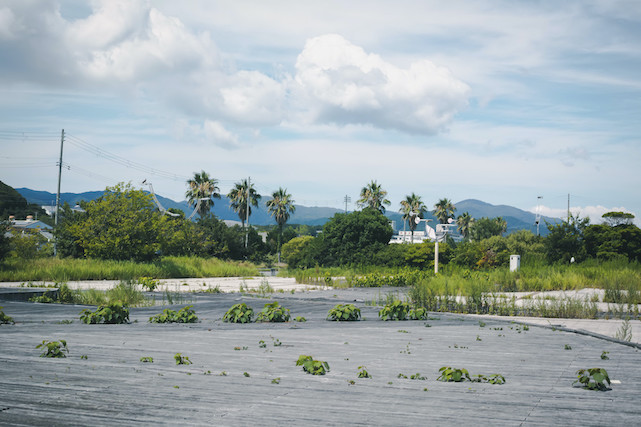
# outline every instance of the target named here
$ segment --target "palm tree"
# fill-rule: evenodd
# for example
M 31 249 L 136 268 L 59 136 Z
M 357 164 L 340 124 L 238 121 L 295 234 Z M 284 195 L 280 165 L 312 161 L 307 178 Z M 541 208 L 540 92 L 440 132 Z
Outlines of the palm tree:
M 267 201 L 266 205 L 271 216 L 273 216 L 279 227 L 278 244 L 278 262 L 280 262 L 280 252 L 284 224 L 288 221 L 290 214 L 295 212 L 294 200 L 293 200 L 291 195 L 287 193 L 287 190 L 281 187 L 272 194 L 272 200 Z
M 390 205 L 391 203 L 387 198 L 386 200 L 387 191 L 383 190 L 381 186 L 374 180 L 361 189 L 360 198 L 357 203 L 359 207 L 363 208 L 366 207 L 371 207 L 383 213 L 385 212 L 385 205 Z
M 233 189 L 229 192 L 227 196 L 230 200 L 230 208 L 237 213 L 241 221 L 243 229 L 245 228 L 245 221 L 248 221 L 252 211 L 251 206 L 257 207 L 261 197 L 256 191 L 253 184 L 247 179 L 243 179 L 240 183 L 236 183 Z
M 454 212 L 456 209 L 449 199 L 445 198 L 440 200 L 435 204 L 433 213 L 437 218 L 441 224 L 447 224 L 449 219 L 454 217 Z
M 187 198 L 189 204 L 198 208 L 198 213 L 201 218 L 207 215 L 214 204 L 212 198 L 220 199 L 221 197 L 219 193 L 218 180 L 210 177 L 205 171 L 201 171 L 201 173 L 194 173 L 194 178 L 188 180 L 187 183 L 189 188 L 185 195 Z
M 474 222 L 474 218 L 470 216 L 469 212 L 465 212 L 457 217 L 457 228 L 458 230 L 464 238 L 468 238 L 470 234 L 471 228 Z
M 501 217 L 497 217 L 494 219 L 499 228 L 500 234 L 501 235 L 507 231 L 507 222 Z
M 413 193 L 400 202 L 401 206 L 400 212 L 403 213 L 403 220 L 407 220 L 411 233 L 411 241 L 413 244 L 413 235 L 418 223 L 417 219 L 422 218 L 427 209 L 425 205 L 422 201 L 420 196 Z

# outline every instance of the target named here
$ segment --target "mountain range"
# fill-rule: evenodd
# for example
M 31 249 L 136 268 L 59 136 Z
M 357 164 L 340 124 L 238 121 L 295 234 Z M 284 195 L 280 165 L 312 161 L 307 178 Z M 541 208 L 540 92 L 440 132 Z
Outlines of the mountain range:
M 523 229 L 536 233 L 536 214 L 506 205 L 493 205 L 476 199 L 466 199 L 454 204 L 457 215 L 467 211 L 473 218 L 490 217 L 502 217 L 508 223 L 508 233 Z M 322 225 L 335 214 L 344 210 L 328 207 L 310 207 L 295 204 L 296 212 L 290 216 L 289 224 Z M 33 190 L 26 188 L 15 188 L 29 203 L 45 206 L 50 206 L 55 204 L 56 195 L 50 192 Z M 219 219 L 240 221 L 237 214 L 231 210 L 229 199 L 225 196 L 221 196 L 221 199 L 215 199 L 212 211 Z M 250 219 L 251 224 L 258 225 L 272 225 L 276 223 L 269 214 L 265 204 L 270 199 L 264 196 L 257 209 L 253 207 Z M 79 193 L 61 193 L 61 203 L 68 202 L 72 207 L 81 201 L 90 201 L 102 196 L 103 190 Z M 194 211 L 185 200 L 179 202 L 157 195 L 158 200 L 165 209 L 173 208 L 183 210 L 188 217 Z M 391 210 L 386 212 L 386 216 L 394 222 L 396 230 L 403 229 L 402 214 Z M 542 217 L 540 229 L 541 235 L 546 235 L 548 230 L 544 223 L 558 223 L 559 219 L 547 217 Z M 430 213 L 426 214 L 426 219 L 433 219 L 432 224 L 436 223 L 436 218 Z M 422 224 L 418 229 L 422 229 Z

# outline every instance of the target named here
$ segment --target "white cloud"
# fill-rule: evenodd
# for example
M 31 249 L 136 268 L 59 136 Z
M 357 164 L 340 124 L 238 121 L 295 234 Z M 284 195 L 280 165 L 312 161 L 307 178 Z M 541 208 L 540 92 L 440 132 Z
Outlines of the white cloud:
M 239 142 L 238 140 L 238 136 L 229 131 L 219 122 L 214 121 L 206 120 L 203 127 L 206 139 L 210 141 L 216 145 L 220 146 L 224 148 L 236 148 Z
M 591 224 L 599 224 L 603 223 L 602 215 L 607 212 L 625 212 L 634 214 L 635 213 L 624 207 L 607 207 L 600 205 L 595 205 L 591 206 L 571 206 L 570 211 L 571 215 L 580 217 L 581 218 L 589 218 Z M 568 212 L 566 207 L 565 209 L 553 208 L 545 206 L 540 206 L 541 215 L 556 218 L 567 219 Z M 536 208 L 532 208 L 531 211 L 536 213 Z
M 381 59 L 378 55 L 366 53 L 362 48 L 351 43 L 340 35 L 330 34 L 309 39 L 296 62 L 296 89 L 305 96 L 308 103 L 302 107 L 309 110 L 312 120 L 322 123 L 357 124 L 367 124 L 380 128 L 391 128 L 407 132 L 424 133 L 436 133 L 447 125 L 455 114 L 467 106 L 468 86 L 454 77 L 450 71 L 425 60 L 412 63 L 408 69 L 401 69 Z

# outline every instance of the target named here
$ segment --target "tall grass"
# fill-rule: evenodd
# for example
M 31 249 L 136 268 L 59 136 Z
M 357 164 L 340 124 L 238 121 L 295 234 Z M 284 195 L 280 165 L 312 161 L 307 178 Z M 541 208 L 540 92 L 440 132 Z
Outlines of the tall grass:
M 61 282 L 75 280 L 134 280 L 140 277 L 151 277 L 159 279 L 168 278 L 207 277 L 229 277 L 258 276 L 258 268 L 253 264 L 245 262 L 223 261 L 215 258 L 179 257 L 164 257 L 154 262 L 148 263 L 138 263 L 131 261 L 116 261 L 89 259 L 69 259 L 47 258 L 30 260 L 12 259 L 0 265 L 0 281 L 57 281 Z

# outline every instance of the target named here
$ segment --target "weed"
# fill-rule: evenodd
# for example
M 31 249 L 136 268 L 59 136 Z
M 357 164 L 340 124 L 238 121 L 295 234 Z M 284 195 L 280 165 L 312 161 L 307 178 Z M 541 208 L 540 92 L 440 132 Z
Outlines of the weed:
M 486 323 L 482 321 L 479 321 L 479 326 L 482 328 L 486 326 Z
M 397 378 L 404 379 L 408 379 L 408 376 L 401 373 L 400 372 L 397 376 Z
M 565 344 L 564 349 L 565 350 L 572 350 L 572 348 L 569 344 Z
M 69 354 L 66 340 L 62 340 L 56 341 L 51 341 L 43 340 L 41 344 L 37 345 L 36 348 L 38 349 L 42 348 L 43 351 L 40 357 L 57 358 L 64 358 L 66 357 L 65 353 Z
M 209 293 L 214 293 L 216 294 L 223 293 L 219 285 L 214 286 L 213 288 L 209 287 L 205 290 L 202 292 Z
M 198 318 L 192 308 L 193 306 L 189 305 L 182 308 L 177 312 L 170 309 L 166 309 L 161 313 L 157 315 L 150 317 L 149 320 L 150 323 L 194 323 L 198 322 Z
M 281 378 L 279 377 L 272 379 L 271 382 L 273 384 L 280 384 L 280 382 Z
M 265 297 L 275 292 L 274 291 L 274 290 L 272 286 L 271 286 L 266 278 L 263 278 L 257 290 L 258 293 L 263 297 Z
M 396 332 L 403 333 L 410 333 L 406 330 L 399 330 Z
M 461 382 L 465 381 L 476 382 L 486 382 L 492 384 L 496 384 L 500 385 L 506 383 L 505 377 L 499 374 L 493 374 L 489 376 L 483 375 L 482 374 L 471 376 L 467 370 L 462 368 L 459 369 L 445 366 L 438 370 L 441 374 L 437 379 L 438 381 L 449 382 Z
M 147 363 L 153 363 L 153 357 L 147 356 L 145 356 L 140 358 L 140 362 Z
M 603 351 L 600 357 L 603 360 L 607 360 L 609 359 L 609 355 L 608 357 L 609 352 L 605 351 Z
M 348 381 L 348 385 L 354 385 L 357 383 L 353 380 L 348 380 L 347 383 Z
M 581 369 L 576 372 L 577 376 L 577 380 L 575 380 L 573 384 L 580 383 L 582 387 L 590 390 L 595 390 L 604 391 L 609 390 L 610 380 L 608 374 L 606 370 L 602 368 L 590 368 L 588 369 Z
M 137 282 L 143 288 L 150 292 L 154 291 L 159 285 L 160 283 L 158 280 L 150 277 L 143 276 L 143 277 L 138 278 Z
M 478 334 L 476 337 L 476 341 L 482 341 L 482 340 Z
M 176 353 L 178 354 L 175 354 L 174 359 L 176 363 L 176 365 L 188 365 L 192 364 L 192 363 L 189 358 L 190 357 L 184 356 L 180 353 Z
M 339 304 L 329 310 L 328 315 L 328 320 L 339 321 L 356 321 L 360 320 L 361 316 L 360 309 L 356 307 L 352 304 Z
M 52 298 L 48 296 L 46 292 L 43 295 L 35 296 L 29 299 L 30 302 L 41 303 L 48 304 L 56 302 Z
M 290 310 L 282 307 L 278 302 L 274 301 L 273 303 L 267 303 L 258 315 L 256 321 L 259 322 L 286 322 L 290 320 Z
M 243 372 L 243 375 L 246 377 L 250 377 L 250 374 L 247 372 Z
M 294 321 L 299 322 L 305 322 L 307 321 L 305 317 L 299 316 L 298 316 L 294 318 Z
M 426 380 L 426 377 L 420 375 L 420 373 L 415 373 L 417 374 L 410 375 L 410 379 L 413 380 Z
M 247 346 L 243 346 L 243 347 L 238 346 L 233 348 L 235 349 L 233 350 L 237 351 L 244 350 L 248 350 L 248 347 Z
M 81 355 L 80 358 L 82 360 L 87 360 L 88 358 L 88 356 L 86 355 Z
M 1 306 L 0 308 L 0 324 L 15 324 L 13 318 L 5 314 Z
M 309 374 L 316 375 L 324 375 L 330 371 L 330 367 L 326 361 L 322 361 L 314 360 L 312 356 L 300 355 L 296 363 L 296 366 L 302 366 L 304 371 Z
M 234 323 L 248 323 L 252 322 L 253 314 L 253 308 L 249 307 L 244 303 L 240 303 L 232 306 L 225 314 L 223 318 L 223 322 Z
M 269 337 L 272 338 L 273 344 L 274 347 L 278 347 L 282 345 L 282 342 L 277 338 L 275 338 L 271 336 Z
M 73 322 L 73 320 L 69 319 L 64 319 L 57 322 L 59 324 L 72 324 Z
M 228 375 L 226 371 L 221 371 L 219 375 L 220 376 L 226 376 Z
M 623 322 L 620 328 L 616 332 L 614 337 L 619 340 L 624 341 L 631 341 L 632 337 L 632 333 L 631 326 L 629 320 L 629 318 L 626 318 Z
M 260 340 L 259 343 L 259 348 L 266 348 L 266 344 L 264 340 Z
M 372 378 L 371 374 L 367 371 L 365 366 L 359 366 L 358 369 L 360 370 L 357 377 L 360 378 Z
M 111 324 L 118 324 L 129 323 L 129 310 L 120 302 L 115 302 L 108 305 L 99 306 L 95 312 L 91 312 L 89 309 L 84 309 L 80 314 L 80 319 L 83 323 L 90 324 L 96 324 L 100 323 Z

